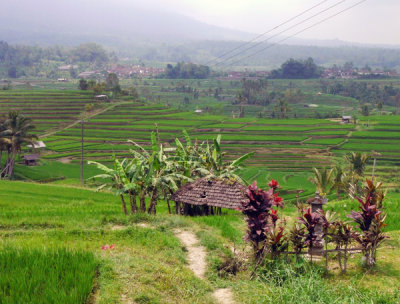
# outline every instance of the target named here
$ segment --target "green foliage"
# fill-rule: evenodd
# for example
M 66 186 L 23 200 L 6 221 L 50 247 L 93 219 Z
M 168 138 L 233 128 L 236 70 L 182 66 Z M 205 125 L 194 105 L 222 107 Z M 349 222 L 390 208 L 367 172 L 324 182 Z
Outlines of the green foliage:
M 86 80 L 82 78 L 82 79 L 79 80 L 78 88 L 81 90 L 87 90 L 89 87 L 87 80 Z
M 165 76 L 166 78 L 175 79 L 203 79 L 208 77 L 210 73 L 210 69 L 208 66 L 202 65 L 198 65 L 191 63 L 178 62 L 175 67 L 170 64 L 168 64 L 166 69 Z
M 271 78 L 295 79 L 299 79 L 318 78 L 321 74 L 321 68 L 317 66 L 314 61 L 311 57 L 306 60 L 295 60 L 292 58 L 288 60 L 282 64 L 280 69 L 271 71 Z
M 268 86 L 267 84 L 267 80 L 260 79 L 258 80 L 251 80 L 245 78 L 241 80 L 242 90 L 237 93 L 233 104 L 248 104 L 267 105 L 273 100 L 274 96 L 270 95 L 267 90 Z
M 315 186 L 317 190 L 321 196 L 325 196 L 330 193 L 333 182 L 333 177 L 334 179 L 333 173 L 333 169 L 322 168 L 322 169 L 313 168 L 314 174 L 314 175 L 310 180 Z
M 382 213 L 384 195 L 380 188 L 382 184 L 380 183 L 374 184 L 373 181 L 367 179 L 363 198 L 355 197 L 359 202 L 361 211 L 359 212 L 352 211 L 349 217 L 353 219 L 361 231 L 361 233 L 353 233 L 352 235 L 355 240 L 362 246 L 365 260 L 364 262 L 367 267 L 372 267 L 376 265 L 376 257 L 378 248 L 387 237 L 383 232 L 383 228 L 387 225 L 385 223 L 386 215 Z
M 0 179 L 5 177 L 8 178 L 13 178 L 16 156 L 21 153 L 23 144 L 34 144 L 34 140 L 38 138 L 35 134 L 31 134 L 35 127 L 32 122 L 32 119 L 25 116 L 16 111 L 10 111 L 5 119 L 0 121 Z M 1 164 L 3 151 L 7 151 L 7 159 L 3 169 Z

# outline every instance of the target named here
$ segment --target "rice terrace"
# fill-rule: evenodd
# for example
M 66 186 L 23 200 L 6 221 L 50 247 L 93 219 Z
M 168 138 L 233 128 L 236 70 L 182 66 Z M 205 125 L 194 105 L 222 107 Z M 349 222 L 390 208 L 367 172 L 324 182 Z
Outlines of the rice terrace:
M 59 8 L 67 15 L 77 14 L 75 26 L 58 13 L 57 23 L 49 15 L 45 19 L 60 35 L 40 25 L 38 6 L 51 13 L 43 0 L 35 6 L 25 3 L 32 16 L 19 24 L 19 13 L 13 1 L 6 0 L 4 7 L 13 13 L 14 20 L 0 14 L 0 304 L 44 303 L 86 304 L 205 303 L 216 304 L 295 303 L 400 304 L 400 50 L 370 33 L 371 44 L 352 44 L 334 40 L 308 40 L 300 34 L 343 14 L 368 7 L 367 0 L 346 4 L 341 1 L 322 1 L 308 8 L 299 5 L 300 15 L 296 15 L 291 0 L 283 1 L 295 17 L 274 25 L 270 31 L 257 36 L 242 30 L 211 25 L 174 12 L 173 1 L 166 1 L 172 10 L 160 11 L 116 0 L 114 8 L 106 2 L 89 10 L 84 0 L 80 12 L 66 4 Z M 239 10 L 246 11 L 250 6 L 273 9 L 251 0 Z M 90 16 L 106 12 L 108 17 L 100 23 Z M 99 27 L 91 33 L 90 20 Z M 269 34 L 286 25 L 282 33 Z M 311 20 L 318 21 L 313 25 L 302 24 Z M 30 21 L 34 30 L 24 27 Z M 216 12 L 221 8 L 208 3 Z M 285 42 L 296 36 L 293 44 Z

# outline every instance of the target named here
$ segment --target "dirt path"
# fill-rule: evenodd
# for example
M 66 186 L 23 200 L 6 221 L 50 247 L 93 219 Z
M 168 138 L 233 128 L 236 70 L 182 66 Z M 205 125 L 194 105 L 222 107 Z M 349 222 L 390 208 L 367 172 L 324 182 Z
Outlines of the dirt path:
M 40 137 L 38 138 L 42 139 L 46 137 L 51 136 L 59 132 L 73 127 L 76 125 L 81 123 L 81 119 L 79 119 L 75 121 L 64 126 L 63 127 L 51 130 L 48 132 L 38 136 Z M 105 112 L 117 106 L 128 103 L 130 103 L 126 101 L 121 101 L 123 102 L 117 102 L 109 105 L 109 106 L 88 113 L 85 119 L 89 119 L 100 114 Z
M 218 289 L 214 291 L 213 295 L 217 302 L 221 304 L 235 304 L 233 294 L 230 288 L 225 288 L 223 289 Z
M 175 233 L 176 236 L 186 248 L 188 252 L 188 257 L 189 267 L 194 273 L 198 278 L 204 279 L 206 270 L 206 252 L 204 247 L 198 245 L 199 241 L 196 236 L 196 235 L 191 232 L 180 230 L 176 230 Z M 224 288 L 215 290 L 212 295 L 218 303 L 223 304 L 235 304 L 233 294 L 230 288 Z
M 177 230 L 175 234 L 186 248 L 188 252 L 188 257 L 189 267 L 194 273 L 198 278 L 204 279 L 206 268 L 206 252 L 203 246 L 197 246 L 198 242 L 197 237 L 193 233 L 185 231 Z

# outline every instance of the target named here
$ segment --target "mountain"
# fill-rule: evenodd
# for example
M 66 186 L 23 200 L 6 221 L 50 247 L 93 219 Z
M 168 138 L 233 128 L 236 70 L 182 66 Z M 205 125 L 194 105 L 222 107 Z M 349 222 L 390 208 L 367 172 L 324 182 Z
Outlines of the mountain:
M 109 45 L 118 44 L 128 44 L 139 41 L 176 42 L 199 40 L 243 40 L 251 38 L 251 34 L 207 24 L 176 13 L 154 9 L 148 9 L 121 4 L 114 6 L 109 2 L 81 0 L 58 1 L 38 0 L 33 1 L 3 0 L 0 6 L 0 40 L 4 40 L 10 43 L 39 44 L 43 45 L 62 44 L 70 45 L 84 42 L 93 41 Z

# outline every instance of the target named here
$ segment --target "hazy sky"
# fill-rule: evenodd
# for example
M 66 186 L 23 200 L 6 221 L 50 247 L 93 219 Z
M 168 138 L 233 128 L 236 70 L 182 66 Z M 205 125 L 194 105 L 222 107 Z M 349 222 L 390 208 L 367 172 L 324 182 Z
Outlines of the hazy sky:
M 121 1 L 131 5 L 135 2 L 142 6 L 166 9 L 181 13 L 211 24 L 257 33 L 262 33 L 305 10 L 323 1 L 321 0 L 148 0 L 144 1 L 128 0 L 114 0 L 114 2 Z M 352 9 L 314 28 L 307 31 L 299 36 L 305 38 L 330 39 L 336 39 L 366 43 L 400 44 L 400 0 L 369 0 Z M 341 4 L 317 18 L 295 29 L 299 30 L 356 3 L 361 0 L 344 0 Z M 342 0 L 328 0 L 308 14 L 295 20 L 298 22 Z M 289 35 L 297 30 L 287 32 Z
M 266 31 L 313 6 L 323 2 L 323 0 L 0 0 L 3 4 L 0 7 L 10 4 L 10 8 L 3 11 L 5 17 L 20 14 L 31 14 L 32 7 L 38 11 L 34 15 L 43 15 L 38 22 L 46 23 L 47 19 L 51 17 L 56 18 L 60 11 L 67 11 L 65 7 L 70 7 L 71 14 L 67 14 L 68 21 L 74 22 L 74 15 L 78 15 L 77 10 L 89 17 L 95 15 L 99 21 L 107 17 L 107 12 L 111 15 L 111 9 L 117 12 L 114 16 L 118 16 L 118 10 L 128 15 L 140 7 L 149 10 L 170 11 L 192 17 L 206 23 L 258 34 Z M 364 3 L 338 16 L 299 35 L 300 38 L 333 39 L 365 43 L 382 44 L 395 44 L 400 45 L 400 0 L 366 0 Z M 275 34 L 296 23 L 331 6 L 341 2 L 339 5 L 315 18 L 285 33 L 288 36 L 346 8 L 347 8 L 362 0 L 327 0 L 318 7 L 287 25 L 271 33 Z M 157 17 L 153 18 L 154 25 L 157 26 Z M 148 18 L 152 19 L 151 11 Z M 30 24 L 34 28 L 36 24 Z

